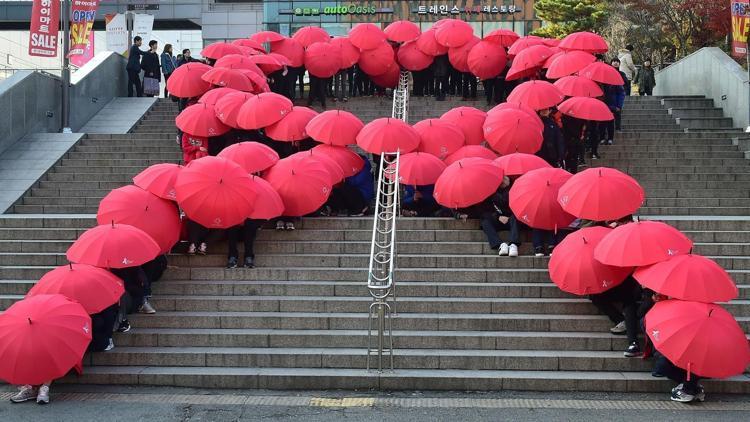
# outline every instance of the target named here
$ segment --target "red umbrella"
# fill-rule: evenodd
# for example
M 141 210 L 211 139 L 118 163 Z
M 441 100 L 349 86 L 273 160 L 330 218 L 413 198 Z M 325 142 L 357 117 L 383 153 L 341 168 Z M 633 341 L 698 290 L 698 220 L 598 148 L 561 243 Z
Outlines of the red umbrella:
M 213 85 L 232 88 L 240 91 L 251 92 L 255 89 L 252 83 L 244 73 L 236 69 L 231 68 L 215 67 L 203 75 L 202 78 Z
M 610 266 L 602 264 L 594 259 L 594 251 L 598 243 L 613 229 L 595 226 L 581 229 L 566 236 L 555 249 L 549 261 L 548 266 L 551 280 L 563 291 L 582 296 L 602 293 L 622 283 L 632 273 L 632 268 Z
M 562 113 L 569 116 L 584 120 L 599 121 L 609 121 L 614 119 L 614 116 L 607 105 L 602 101 L 595 98 L 585 97 L 571 97 L 558 105 L 558 110 Z
M 267 81 L 266 76 L 262 76 L 255 72 L 250 70 L 244 69 L 239 69 L 248 79 L 251 83 L 253 87 L 251 92 L 256 93 L 270 92 L 270 88 Z
M 505 48 L 512 46 L 520 37 L 520 36 L 513 31 L 508 29 L 497 29 L 484 36 L 484 40 L 491 42 Z
M 322 42 L 326 43 L 330 40 L 330 36 L 325 30 L 320 27 L 316 26 L 304 26 L 298 30 L 292 35 L 292 39 L 293 39 L 306 48 L 313 44 L 317 42 Z
M 315 151 L 311 150 L 297 152 L 286 158 L 290 161 L 309 161 L 318 162 L 323 165 L 329 176 L 329 179 L 332 186 L 341 182 L 345 177 L 343 169 L 336 161 L 334 158 L 319 151 Z
M 398 85 L 400 78 L 400 68 L 397 63 L 393 62 L 387 69 L 385 73 L 375 76 L 370 76 L 373 83 L 380 87 L 387 88 L 394 88 Z
M 279 54 L 275 53 L 271 53 L 266 55 L 261 55 L 249 57 L 248 58 L 251 62 L 256 64 L 265 74 L 271 73 L 282 69 L 285 64 L 289 62 L 285 57 Z
M 395 55 L 392 47 L 386 42 L 381 43 L 377 48 L 362 51 L 359 60 L 359 65 L 365 73 L 371 76 L 376 76 L 386 73 L 391 65 L 395 62 Z
M 351 41 L 346 37 L 335 37 L 330 40 L 330 44 L 337 48 L 340 54 L 341 66 L 340 64 L 341 69 L 345 69 L 349 68 L 358 62 L 360 55 L 360 50 L 352 45 Z
M 317 115 L 317 112 L 307 107 L 298 106 L 294 106 L 292 111 L 284 116 L 281 120 L 265 128 L 265 134 L 270 138 L 277 141 L 289 142 L 302 140 L 309 137 L 305 129 L 310 120 Z
M 152 165 L 142 171 L 132 179 L 134 184 L 139 187 L 148 191 L 161 198 L 176 201 L 176 193 L 174 189 L 174 184 L 179 173 L 184 167 L 178 164 L 166 163 Z
M 467 60 L 468 60 L 468 56 L 473 47 L 479 43 L 480 39 L 473 35 L 468 41 L 464 43 L 459 47 L 451 47 L 448 52 L 449 60 L 454 68 L 461 72 L 468 72 L 470 71 Z
M 457 107 L 448 111 L 441 116 L 441 119 L 454 123 L 460 127 L 464 134 L 466 145 L 480 145 L 484 140 L 484 136 L 482 126 L 487 115 L 484 111 L 471 107 Z
M 374 120 L 363 127 L 356 137 L 357 145 L 367 152 L 375 154 L 392 153 L 399 151 L 403 154 L 413 151 L 418 147 L 420 140 L 419 134 L 414 129 L 406 123 L 398 119 L 390 118 L 380 118 Z
M 543 168 L 530 171 L 517 179 L 510 190 L 509 200 L 512 211 L 521 222 L 531 227 L 539 229 L 554 230 L 567 226 L 576 218 L 564 211 L 556 199 L 560 188 L 572 175 L 563 169 L 555 168 Z
M 419 27 L 414 23 L 407 20 L 400 20 L 390 23 L 383 31 L 389 40 L 395 42 L 403 43 L 414 40 L 420 36 L 421 32 Z
M 364 128 L 364 123 L 356 116 L 349 112 L 341 110 L 330 110 L 319 114 L 311 119 L 306 128 L 309 137 L 319 142 L 332 145 L 344 146 L 345 145 L 356 144 L 356 135 Z
M 278 192 L 265 180 L 252 174 L 251 181 L 253 188 L 257 193 L 257 197 L 252 210 L 248 216 L 249 219 L 269 220 L 283 215 L 284 209 L 284 204 Z
M 231 88 L 222 87 L 220 88 L 215 88 L 210 90 L 201 96 L 197 103 L 206 104 L 213 106 L 224 96 L 231 93 L 236 93 L 241 92 Z
M 353 26 L 353 27 L 349 32 L 349 39 L 352 44 L 353 45 L 361 50 L 368 50 L 377 48 L 386 41 L 386 34 L 376 25 L 372 23 L 360 23 Z
M 186 108 L 179 114 L 175 120 L 176 126 L 182 131 L 195 136 L 213 137 L 222 135 L 228 132 L 231 128 L 225 125 L 222 121 L 217 118 L 214 106 L 203 104 L 195 104 Z
M 607 63 L 599 62 L 595 62 L 580 70 L 579 75 L 600 83 L 614 85 L 623 85 L 624 81 L 619 71 Z
M 161 198 L 143 189 L 133 185 L 128 185 L 111 191 L 100 201 L 97 214 L 97 224 L 105 225 L 112 222 L 131 225 L 144 231 L 159 245 L 162 254 L 167 254 L 179 240 L 181 224 L 178 211 L 173 202 Z
M 570 97 L 577 96 L 590 97 L 594 98 L 603 96 L 603 92 L 597 83 L 587 78 L 580 76 L 566 76 L 555 81 L 554 84 L 564 95 Z
M 305 52 L 305 66 L 311 75 L 322 78 L 329 78 L 336 74 L 341 68 L 341 50 L 334 45 L 326 42 L 317 42 L 310 45 Z
M 217 156 L 231 161 L 237 164 L 248 173 L 255 173 L 260 172 L 269 168 L 279 161 L 279 154 L 271 148 L 258 142 L 241 142 L 228 146 L 220 152 Z
M 214 68 L 229 68 L 237 70 L 249 70 L 261 77 L 265 78 L 264 72 L 259 68 L 255 62 L 246 56 L 238 55 L 227 55 L 217 60 L 213 67 Z
M 248 47 L 238 45 L 243 55 L 248 56 L 266 54 L 266 53 L 265 49 L 259 50 L 258 50 Z
M 189 219 L 209 228 L 228 228 L 243 223 L 251 212 L 257 194 L 252 185 L 247 171 L 234 162 L 223 158 L 207 156 L 191 161 L 178 176 L 175 187 L 178 203 Z
M 344 177 L 351 177 L 358 173 L 363 169 L 365 162 L 361 156 L 345 146 L 335 146 L 322 144 L 314 147 L 311 149 L 316 153 L 326 155 L 332 158 L 341 168 L 344 174 Z
M 545 62 L 542 67 L 544 69 L 548 69 L 555 60 L 563 54 L 565 53 L 561 51 L 555 53 L 548 58 Z
M 432 28 L 422 33 L 417 39 L 416 42 L 418 48 L 424 53 L 433 56 L 437 56 L 449 53 L 448 52 L 448 47 L 442 45 L 438 43 L 435 37 L 435 30 L 436 29 Z
M 450 164 L 440 176 L 435 184 L 434 197 L 439 204 L 452 209 L 463 208 L 479 203 L 494 193 L 502 183 L 503 177 L 503 171 L 491 161 L 483 158 L 465 158 Z
M 458 19 L 445 19 L 442 23 L 435 28 L 435 37 L 437 42 L 442 45 L 451 48 L 460 47 L 472 40 L 473 34 L 473 28 L 468 23 Z
M 483 126 L 484 135 L 491 148 L 503 155 L 517 152 L 533 154 L 540 150 L 543 142 L 543 126 L 539 125 L 539 118 L 519 109 L 505 108 L 488 114 Z
M 417 71 L 424 70 L 432 64 L 434 57 L 422 52 L 417 46 L 416 41 L 410 41 L 405 43 L 398 49 L 397 58 L 400 65 L 404 68 L 411 71 Z
M 332 186 L 330 182 L 330 176 L 324 165 L 320 162 L 315 160 L 289 160 L 285 159 L 280 161 L 266 172 L 264 177 L 279 194 L 285 206 L 284 216 L 302 216 L 313 212 L 320 208 L 329 198 Z
M 281 95 L 274 93 L 263 93 L 255 96 L 246 101 L 241 107 L 236 120 L 239 127 L 245 129 L 258 129 L 266 127 L 280 120 L 293 109 L 293 104 L 289 99 Z
M 683 255 L 689 253 L 693 245 L 692 241 L 679 231 L 673 227 L 661 222 L 649 221 L 640 221 L 619 226 L 603 239 L 595 251 L 595 258 L 605 264 L 626 267 L 644 266 L 667 260 L 676 255 Z
M 181 98 L 188 98 L 200 96 L 211 88 L 211 84 L 201 79 L 204 74 L 213 68 L 202 63 L 186 63 L 176 69 L 171 75 L 167 83 L 167 88 L 171 94 Z
M 558 45 L 562 50 L 578 50 L 594 54 L 603 54 L 608 52 L 609 48 L 605 39 L 599 35 L 589 32 L 578 32 L 567 35 Z
M 217 118 L 224 123 L 224 124 L 233 128 L 238 128 L 237 119 L 241 107 L 244 103 L 255 95 L 251 93 L 236 91 L 236 92 L 228 94 L 219 99 L 214 106 Z
M 282 35 L 276 32 L 272 31 L 260 31 L 250 36 L 249 38 L 260 43 L 273 42 L 280 41 L 286 38 Z
M 542 45 L 535 45 L 527 48 L 518 53 L 514 58 L 511 66 L 506 77 L 506 80 L 513 80 L 518 79 L 528 74 L 529 70 L 535 72 L 540 69 L 545 62 L 553 53 L 549 47 Z
M 714 261 L 703 256 L 689 254 L 672 257 L 668 260 L 645 267 L 640 267 L 635 271 L 634 276 L 643 286 L 671 298 L 708 303 L 717 302 L 727 302 L 737 298 L 738 294 L 737 287 L 727 272 Z
M 501 74 L 505 68 L 507 60 L 505 49 L 500 45 L 492 41 L 488 41 L 485 36 L 485 40 L 481 41 L 473 46 L 467 57 L 467 62 L 470 72 L 483 80 L 493 78 Z
M 86 230 L 66 252 L 66 257 L 70 262 L 91 265 L 103 268 L 125 268 L 141 265 L 152 260 L 161 253 L 159 245 L 144 231 L 130 225 L 109 223 Z
M 304 64 L 304 47 L 297 40 L 290 38 L 286 38 L 282 40 L 270 43 L 271 47 L 271 52 L 279 54 L 285 57 L 289 60 L 290 66 L 299 67 Z
M 532 154 L 520 153 L 510 153 L 512 154 L 505 155 L 494 160 L 495 164 L 501 168 L 506 176 L 515 176 L 522 175 L 533 170 L 544 168 L 551 168 L 551 166 L 542 158 Z
M 688 372 L 688 380 L 691 373 L 710 378 L 724 378 L 742 374 L 750 363 L 750 347 L 744 332 L 732 315 L 719 305 L 675 300 L 657 302 L 645 316 L 646 331 L 655 348 L 674 364 Z
M 232 44 L 235 45 L 243 47 L 248 47 L 256 50 L 263 51 L 264 49 L 263 44 L 255 40 L 247 38 L 243 38 L 241 39 L 237 39 L 232 41 Z
M 16 302 L 0 315 L 0 378 L 11 384 L 26 385 L 38 385 L 62 377 L 74 367 L 80 364 L 91 340 L 91 319 L 82 306 L 62 295 L 39 295 Z
M 604 167 L 590 168 L 578 173 L 564 186 L 560 190 L 559 202 L 566 211 L 580 218 L 598 221 L 616 220 L 634 213 L 642 205 L 645 195 L 643 188 L 630 176 L 618 170 Z
M 558 47 L 561 41 L 560 39 L 552 38 L 544 38 L 543 40 L 543 44 L 549 47 Z
M 199 54 L 203 57 L 213 59 L 218 59 L 224 56 L 231 54 L 242 54 L 242 50 L 236 45 L 231 44 L 224 42 L 217 42 L 209 45 L 203 48 Z
M 488 116 L 499 111 L 508 109 L 524 111 L 526 113 L 531 117 L 535 125 L 539 127 L 541 131 L 544 126 L 536 111 L 534 110 L 519 104 L 505 102 L 497 105 L 491 109 L 487 112 Z
M 527 48 L 537 45 L 544 45 L 543 39 L 539 37 L 530 36 L 526 36 L 518 39 L 509 47 L 508 54 L 510 57 L 514 57 L 522 51 Z
M 403 155 L 399 157 L 399 169 L 398 174 L 400 183 L 406 185 L 415 186 L 430 185 L 435 184 L 439 177 L 446 168 L 446 164 L 438 158 L 432 154 L 426 153 L 414 152 Z M 394 164 L 390 164 L 389 168 L 395 168 Z
M 563 101 L 564 97 L 557 87 L 546 81 L 535 80 L 522 83 L 514 88 L 508 97 L 507 102 L 514 103 L 536 110 L 546 109 L 554 106 Z
M 562 77 L 568 76 L 578 72 L 590 64 L 596 61 L 596 57 L 592 54 L 581 51 L 570 51 L 559 54 L 557 57 L 550 65 L 546 74 L 548 79 L 558 79 Z
M 26 298 L 41 295 L 61 294 L 81 304 L 88 314 L 96 314 L 118 302 L 125 291 L 123 281 L 109 271 L 94 266 L 78 264 L 70 264 L 58 267 L 44 275 L 27 293 Z
M 444 159 L 449 155 L 455 152 L 464 145 L 465 141 L 464 135 L 460 127 L 454 123 L 440 119 L 426 119 L 416 123 L 413 127 L 420 136 L 420 143 L 416 151 L 432 154 L 440 159 Z
M 483 146 L 477 145 L 465 145 L 452 154 L 445 158 L 444 162 L 448 165 L 450 165 L 460 160 L 467 158 L 482 158 L 490 160 L 493 160 L 497 158 L 497 154 L 491 150 Z

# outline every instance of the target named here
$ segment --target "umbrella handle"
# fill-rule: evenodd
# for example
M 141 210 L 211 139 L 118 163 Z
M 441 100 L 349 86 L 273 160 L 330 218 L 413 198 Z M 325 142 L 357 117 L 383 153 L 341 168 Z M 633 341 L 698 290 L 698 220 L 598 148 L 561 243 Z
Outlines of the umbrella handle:
M 691 362 L 688 362 L 687 369 L 687 374 L 686 381 L 690 381 L 691 379 Z

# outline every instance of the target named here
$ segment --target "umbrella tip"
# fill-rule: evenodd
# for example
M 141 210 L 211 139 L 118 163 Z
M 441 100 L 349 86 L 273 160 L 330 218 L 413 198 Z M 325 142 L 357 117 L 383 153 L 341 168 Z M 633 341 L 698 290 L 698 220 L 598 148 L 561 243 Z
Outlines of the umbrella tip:
M 459 167 L 462 168 L 463 168 L 462 163 L 461 161 L 458 161 Z
M 584 244 L 588 244 L 588 242 L 585 237 L 582 237 L 583 242 Z
M 70 270 L 73 270 L 72 263 L 73 262 L 69 262 L 69 266 Z
M 28 322 L 31 326 L 32 322 L 32 321 L 30 317 L 27 317 Z
M 111 220 L 112 229 L 113 228 L 115 228 L 115 224 L 114 220 Z
M 600 178 L 602 176 L 602 172 L 601 167 L 598 171 Z
M 709 310 L 708 316 L 710 317 L 712 313 L 714 310 L 714 308 L 713 308 Z

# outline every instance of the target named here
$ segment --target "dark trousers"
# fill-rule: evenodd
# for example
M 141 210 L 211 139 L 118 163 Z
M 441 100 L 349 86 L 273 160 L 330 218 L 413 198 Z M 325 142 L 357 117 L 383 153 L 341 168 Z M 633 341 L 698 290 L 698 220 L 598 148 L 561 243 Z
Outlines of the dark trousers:
M 201 243 L 205 242 L 207 237 L 209 233 L 209 229 L 189 219 L 186 224 L 187 224 L 188 237 L 189 243 L 194 244 L 197 246 Z
M 301 68 L 298 68 L 296 77 L 298 82 L 300 94 L 300 99 L 304 99 L 304 87 L 305 89 L 304 77 L 306 70 L 304 67 L 299 67 Z M 294 89 L 294 79 L 292 83 Z
M 462 97 L 465 99 L 472 98 L 472 99 L 477 97 L 477 78 L 472 74 L 467 72 L 462 74 Z
M 641 296 L 641 288 L 637 281 L 629 276 L 623 283 L 611 289 L 599 294 L 594 295 L 590 295 L 590 301 L 616 325 L 625 320 L 627 337 L 629 343 L 637 342 L 637 336 L 640 330 L 637 313 L 638 301 Z M 622 309 L 617 308 L 618 303 L 622 305 Z
M 482 81 L 484 87 L 486 100 L 488 105 L 499 104 L 504 101 L 504 80 L 499 78 L 495 78 Z
M 412 95 L 417 96 L 423 96 L 425 93 L 425 75 L 424 71 L 412 71 L 413 86 Z
M 462 73 L 455 69 L 452 69 L 449 76 L 449 86 L 448 91 L 450 95 L 455 95 L 461 92 L 463 77 Z
M 167 82 L 170 76 L 171 76 L 171 72 L 170 74 L 165 74 L 164 77 L 165 86 L 164 91 L 164 98 L 169 98 L 169 93 L 167 87 Z
M 671 361 L 659 353 L 657 351 L 656 356 L 654 372 L 661 374 L 678 383 L 682 383 L 684 391 L 695 396 L 699 391 L 699 382 L 701 378 L 694 374 L 690 374 L 690 381 L 687 380 L 687 371 L 674 365 Z
M 653 87 L 648 87 L 650 88 L 639 88 L 639 94 L 642 96 L 646 95 L 651 96 L 653 95 Z
M 143 83 L 140 77 L 140 72 L 128 70 L 127 72 L 128 76 L 128 88 L 127 86 L 128 97 L 133 97 L 133 87 L 135 87 L 137 97 L 143 97 Z
M 553 231 L 547 230 L 536 229 L 532 229 L 532 244 L 535 249 L 544 247 L 545 245 L 553 247 L 557 244 L 557 237 Z
M 588 145 L 593 155 L 598 155 L 598 147 L 601 137 L 600 123 L 595 121 L 587 121 L 587 129 Z
M 257 234 L 258 229 L 261 225 L 261 220 L 246 219 L 244 224 L 232 227 L 227 230 L 228 256 L 237 258 L 239 254 L 237 248 L 237 244 L 240 239 L 242 239 L 244 244 L 245 257 L 254 257 L 254 244 Z
M 565 153 L 565 169 L 573 174 L 577 173 L 578 165 L 582 155 L 582 140 L 580 139 L 580 135 L 577 136 L 571 133 L 564 133 Z
M 448 90 L 448 76 L 440 76 L 436 77 L 435 76 L 434 92 L 437 100 L 441 101 L 445 99 L 446 94 Z
M 311 106 L 316 99 L 320 100 L 322 107 L 326 108 L 326 89 L 327 83 L 330 78 L 326 79 L 311 76 L 310 81 L 310 90 L 308 98 L 308 106 Z
M 507 224 L 502 224 L 494 214 L 485 214 L 480 219 L 480 224 L 481 228 L 485 234 L 492 249 L 498 249 L 502 241 L 497 231 L 509 230 L 510 235 L 508 244 L 520 245 L 520 235 L 519 224 L 514 216 L 509 217 L 509 220 Z
M 626 96 L 630 96 L 632 91 L 632 81 L 626 78 L 625 77 L 624 83 L 625 81 L 624 86 L 625 94 Z
M 344 183 L 337 187 L 333 188 L 327 204 L 332 210 L 338 212 L 347 211 L 351 214 L 355 214 L 361 212 L 367 205 L 367 204 L 361 192 L 355 187 Z
M 104 351 L 109 344 L 119 312 L 120 307 L 120 303 L 116 303 L 111 306 L 95 314 L 91 314 L 91 327 L 92 339 L 88 350 L 97 352 Z
M 356 95 L 355 92 L 355 84 L 356 86 L 355 77 L 355 71 L 353 66 L 346 70 L 349 84 L 348 87 L 348 91 L 349 97 L 353 97 Z

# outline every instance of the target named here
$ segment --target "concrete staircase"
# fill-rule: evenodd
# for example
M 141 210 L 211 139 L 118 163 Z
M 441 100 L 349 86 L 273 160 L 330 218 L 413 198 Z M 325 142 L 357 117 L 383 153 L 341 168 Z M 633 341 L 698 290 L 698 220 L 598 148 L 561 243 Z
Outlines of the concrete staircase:
M 394 322 L 397 372 L 380 374 L 366 371 L 367 311 L 369 300 L 365 286 L 372 218 L 305 218 L 294 232 L 261 231 L 256 249 L 258 268 L 225 270 L 225 244 L 219 240 L 210 244 L 208 256 L 171 255 L 168 273 L 154 287 L 155 315 L 133 315 L 131 333 L 115 334 L 115 350 L 87 356 L 85 375 L 64 381 L 101 384 L 138 384 L 233 388 L 308 389 L 345 388 L 492 390 L 668 391 L 672 383 L 650 377 L 650 362 L 622 357 L 626 339 L 609 334 L 610 323 L 588 301 L 562 293 L 547 279 L 547 258 L 530 258 L 527 243 L 518 259 L 498 258 L 488 247 L 476 223 L 442 219 L 402 218 L 399 223 L 398 315 Z M 603 161 L 629 171 L 645 185 L 650 198 L 643 214 L 666 221 L 685 231 L 696 243 L 695 252 L 714 257 L 731 272 L 740 288 L 740 299 L 728 305 L 746 331 L 750 330 L 750 219 L 743 211 L 746 202 L 731 202 L 746 197 L 750 170 L 744 169 L 743 153 L 729 141 L 732 132 L 683 132 L 656 99 L 629 98 L 624 116 L 624 130 L 614 146 L 602 147 Z M 112 139 L 98 136 L 85 139 L 15 207 L 15 213 L 0 217 L 0 310 L 19 298 L 52 266 L 66 263 L 64 252 L 78 235 L 93 224 L 98 199 L 152 162 L 176 161 L 172 103 L 160 102 L 132 134 Z M 344 105 L 367 119 L 390 115 L 390 102 L 375 98 L 355 99 Z M 467 103 L 416 98 L 410 113 L 415 120 L 438 116 L 447 109 Z M 710 392 L 750 393 L 749 378 L 741 376 L 727 381 L 705 383 Z M 712 160 L 730 160 L 731 166 L 715 164 Z

